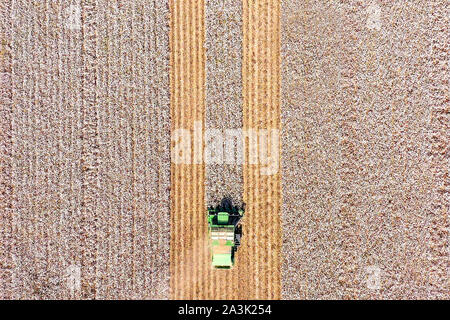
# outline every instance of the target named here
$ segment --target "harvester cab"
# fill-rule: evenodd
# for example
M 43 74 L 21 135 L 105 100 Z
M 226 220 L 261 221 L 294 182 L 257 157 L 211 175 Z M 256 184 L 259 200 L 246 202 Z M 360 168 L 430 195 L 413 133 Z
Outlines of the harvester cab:
M 210 242 L 212 257 L 212 267 L 219 269 L 230 269 L 234 264 L 235 254 L 241 242 L 242 232 L 242 228 L 240 221 L 244 214 L 244 209 L 230 206 L 219 206 L 215 208 L 209 207 L 207 212 Z

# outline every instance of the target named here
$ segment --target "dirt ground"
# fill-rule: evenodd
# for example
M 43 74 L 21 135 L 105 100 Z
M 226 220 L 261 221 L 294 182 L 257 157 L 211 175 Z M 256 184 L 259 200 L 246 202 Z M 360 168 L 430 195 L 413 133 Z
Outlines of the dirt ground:
M 171 297 L 177 299 L 260 299 L 279 298 L 281 292 L 280 283 L 280 259 L 281 241 L 279 213 L 281 194 L 280 174 L 261 177 L 259 165 L 243 165 L 243 200 L 248 204 L 243 226 L 244 240 L 237 254 L 236 266 L 231 270 L 212 270 L 208 242 L 204 194 L 205 165 L 187 165 L 172 165 L 171 285 Z M 243 1 L 243 45 L 244 50 L 242 80 L 243 94 L 243 128 L 279 128 L 280 122 L 279 88 L 280 84 L 279 41 L 279 5 L 277 1 L 267 1 L 258 5 L 248 1 Z M 215 24 L 205 26 L 203 18 L 205 14 L 203 2 L 172 1 L 171 6 L 171 52 L 172 128 L 193 128 L 194 121 L 205 121 L 204 93 L 205 88 L 205 57 L 202 32 Z M 221 112 L 213 107 L 230 101 L 230 108 L 236 108 L 239 101 L 231 95 L 236 93 L 229 89 L 209 92 L 212 111 L 205 113 L 212 117 Z M 218 43 L 225 48 L 214 48 L 206 58 L 220 59 L 220 51 L 229 46 L 226 34 L 221 33 Z M 218 65 L 209 64 L 206 76 L 210 84 L 225 65 L 226 61 Z M 213 181 L 217 174 L 230 169 L 211 165 L 206 173 L 211 184 L 217 185 L 220 181 Z M 217 14 L 213 10 L 219 3 L 213 1 L 207 11 L 211 15 Z M 239 168 L 230 172 L 239 184 Z M 227 76 L 239 78 L 233 67 Z M 234 125 L 239 125 L 238 114 L 231 117 Z M 241 88 L 239 83 L 229 83 L 234 85 L 236 89 Z M 231 36 L 239 36 L 229 29 Z M 219 122 L 213 118 L 208 123 Z M 226 20 L 226 12 L 221 17 Z
M 443 0 L 376 1 L 234 0 L 133 0 L 3 0 L 0 7 L 0 299 L 449 299 L 448 143 L 449 138 L 448 47 L 448 2 Z M 201 158 L 205 145 L 191 146 L 195 163 L 177 164 L 171 160 L 171 133 L 178 129 L 193 130 L 196 122 L 201 124 L 200 135 L 208 128 L 279 129 L 282 137 L 273 143 L 280 166 L 274 174 L 264 176 L 261 163 L 251 165 L 248 146 L 245 150 L 245 165 L 206 165 Z M 205 209 L 229 195 L 235 203 L 246 202 L 242 241 L 233 270 L 212 270 Z

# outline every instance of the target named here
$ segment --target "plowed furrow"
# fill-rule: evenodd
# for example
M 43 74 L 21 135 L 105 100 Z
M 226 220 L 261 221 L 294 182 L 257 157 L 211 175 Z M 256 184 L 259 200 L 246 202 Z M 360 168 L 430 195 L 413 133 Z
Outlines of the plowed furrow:
M 196 293 L 203 292 L 205 284 L 201 278 L 205 276 L 201 267 L 205 257 L 203 233 L 198 231 L 204 223 L 204 190 L 202 182 L 204 181 L 204 164 L 172 164 L 172 206 L 171 229 L 171 296 L 175 298 L 193 298 Z M 171 17 L 171 84 L 172 96 L 171 100 L 172 132 L 177 129 L 184 129 L 193 130 L 195 120 L 203 122 L 204 112 L 204 97 L 202 93 L 204 89 L 204 51 L 203 46 L 198 44 L 204 39 L 203 2 L 196 3 L 181 1 L 170 1 Z

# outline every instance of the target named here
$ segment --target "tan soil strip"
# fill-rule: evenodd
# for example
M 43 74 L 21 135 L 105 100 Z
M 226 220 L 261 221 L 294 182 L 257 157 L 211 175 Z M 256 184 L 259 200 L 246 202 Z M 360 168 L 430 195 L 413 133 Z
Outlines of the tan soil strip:
M 204 201 L 204 164 L 172 164 L 172 195 L 170 270 L 171 297 L 177 299 L 184 298 L 188 299 L 201 297 L 208 291 L 207 287 L 209 282 L 205 281 L 211 271 L 207 266 L 207 236 Z M 170 38 L 171 53 L 170 57 L 171 70 L 170 74 L 171 98 L 172 131 L 180 128 L 193 130 L 195 120 L 204 122 L 204 88 L 205 78 L 204 67 L 205 51 L 203 47 L 204 39 L 204 2 L 170 1 L 170 17 L 171 21 Z

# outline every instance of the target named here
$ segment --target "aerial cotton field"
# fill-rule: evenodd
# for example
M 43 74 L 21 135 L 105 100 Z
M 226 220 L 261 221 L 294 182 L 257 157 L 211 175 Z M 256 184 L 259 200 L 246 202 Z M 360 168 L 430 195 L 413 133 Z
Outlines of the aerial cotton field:
M 448 299 L 448 188 L 448 5 L 446 1 L 388 1 L 212 0 L 208 1 L 152 0 L 1 1 L 0 5 L 0 299 Z M 239 221 L 225 232 L 208 220 L 207 208 L 215 207 L 225 199 L 243 210 L 226 221 Z M 227 266 L 212 266 L 214 244 Z

